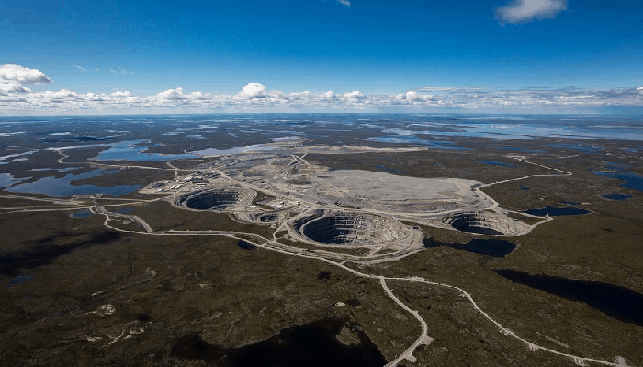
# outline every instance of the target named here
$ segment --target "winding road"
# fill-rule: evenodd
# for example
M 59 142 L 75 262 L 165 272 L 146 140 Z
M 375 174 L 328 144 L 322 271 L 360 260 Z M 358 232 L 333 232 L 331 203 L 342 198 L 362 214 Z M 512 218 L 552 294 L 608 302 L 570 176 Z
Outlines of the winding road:
M 144 200 L 122 199 L 123 204 L 105 204 L 99 205 L 99 201 L 120 199 L 103 198 L 97 195 L 92 198 L 93 203 L 89 205 L 78 200 L 38 198 L 21 195 L 5 195 L 0 197 L 25 199 L 46 202 L 64 207 L 51 208 L 35 207 L 22 207 L 0 208 L 12 211 L 3 213 L 55 210 L 76 210 L 87 207 L 93 213 L 105 216 L 104 226 L 116 231 L 155 236 L 223 236 L 245 241 L 265 250 L 274 251 L 290 256 L 295 256 L 325 262 L 358 276 L 378 281 L 386 295 L 400 307 L 410 314 L 420 323 L 422 331 L 416 340 L 397 357 L 385 366 L 394 367 L 404 360 L 415 362 L 413 354 L 418 347 L 430 344 L 433 340 L 428 334 L 428 325 L 417 310 L 412 309 L 401 301 L 388 286 L 387 281 L 395 281 L 425 284 L 429 286 L 442 287 L 452 290 L 467 299 L 473 309 L 497 328 L 499 332 L 522 343 L 531 351 L 542 351 L 570 359 L 578 365 L 585 366 L 588 362 L 609 366 L 627 366 L 621 363 L 573 355 L 535 344 L 515 334 L 480 308 L 471 295 L 463 289 L 452 285 L 431 281 L 418 276 L 410 277 L 390 277 L 362 272 L 345 265 L 349 261 L 357 261 L 366 264 L 383 260 L 394 261 L 422 250 L 422 248 L 412 249 L 403 254 L 397 253 L 379 255 L 379 260 L 371 257 L 310 250 L 279 243 L 277 235 L 293 218 L 289 218 L 276 228 L 272 240 L 253 233 L 225 231 L 154 231 L 151 226 L 138 216 L 111 212 L 106 207 L 143 204 L 163 199 Z M 526 160 L 524 157 L 511 157 L 523 162 L 558 172 L 554 174 L 525 176 L 476 186 L 474 190 L 512 181 L 522 180 L 531 177 L 556 177 L 573 175 L 573 174 Z M 125 218 L 138 223 L 145 231 L 125 230 L 111 225 L 110 221 L 115 218 Z M 234 179 L 219 170 L 218 172 L 228 179 L 237 182 L 243 186 L 254 186 Z M 295 162 L 309 164 L 304 159 L 305 155 L 294 158 Z M 177 178 L 180 170 L 168 162 L 169 167 L 174 170 Z M 303 211 L 299 216 L 305 215 Z M 494 200 L 495 206 L 499 205 Z

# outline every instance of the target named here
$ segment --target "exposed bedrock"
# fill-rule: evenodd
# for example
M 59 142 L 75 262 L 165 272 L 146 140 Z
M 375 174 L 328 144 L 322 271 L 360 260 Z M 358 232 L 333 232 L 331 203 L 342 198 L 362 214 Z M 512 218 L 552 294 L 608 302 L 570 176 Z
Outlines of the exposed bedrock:
M 529 230 L 531 227 L 524 223 L 498 213 L 492 212 L 481 211 L 479 212 L 468 212 L 451 215 L 444 218 L 443 222 L 451 226 L 459 231 L 473 233 L 491 235 L 512 235 L 522 233 Z
M 402 238 L 409 235 L 409 229 L 401 223 L 393 219 L 367 214 L 344 212 L 331 212 L 321 217 L 310 220 L 304 224 L 299 228 L 299 232 L 304 236 L 316 242 L 327 244 L 341 244 L 354 246 L 358 246 L 376 244 L 390 241 Z
M 250 204 L 255 195 L 254 191 L 240 188 L 223 188 L 221 189 L 217 189 L 193 192 L 179 197 L 176 199 L 175 204 L 179 206 L 184 206 L 188 208 L 200 210 L 223 210 Z
M 234 215 L 237 219 L 242 221 L 254 223 L 271 224 L 276 223 L 285 218 L 288 214 L 288 212 L 282 211 L 280 212 L 258 213 L 236 212 L 235 211 Z

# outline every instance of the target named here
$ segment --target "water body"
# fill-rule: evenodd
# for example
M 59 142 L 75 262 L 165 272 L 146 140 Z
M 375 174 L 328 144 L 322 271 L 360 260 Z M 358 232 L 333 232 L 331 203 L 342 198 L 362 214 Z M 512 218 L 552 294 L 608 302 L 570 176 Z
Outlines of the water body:
M 242 249 L 247 250 L 253 250 L 257 248 L 257 247 L 245 241 L 241 240 L 236 244 Z
M 621 201 L 625 201 L 628 199 L 633 197 L 633 195 L 617 194 L 607 194 L 603 195 L 600 195 L 604 198 L 611 200 Z
M 254 145 L 242 147 L 235 147 L 228 149 L 221 149 L 211 148 L 190 152 L 193 154 L 200 156 L 213 156 L 234 154 L 243 153 L 249 151 L 258 151 L 273 150 L 274 147 L 261 144 L 257 144 L 259 145 Z
M 72 213 L 71 216 L 74 218 L 85 218 L 95 215 L 89 210 L 85 209 L 80 211 Z
M 133 140 L 129 141 L 123 141 L 115 144 L 108 149 L 102 152 L 92 160 L 107 161 L 121 160 L 128 161 L 165 161 L 189 158 L 195 158 L 198 156 L 194 154 L 186 154 L 170 155 L 155 153 L 143 153 L 149 147 L 145 146 L 139 146 L 140 143 L 149 142 L 149 140 Z
M 622 187 L 626 187 L 635 189 L 643 192 L 643 176 L 639 175 L 635 173 L 624 171 L 626 172 L 604 172 L 596 171 L 592 174 L 618 179 L 626 182 L 620 185 Z
M 475 161 L 475 162 L 489 165 L 498 166 L 515 167 L 515 165 L 513 164 L 508 163 L 500 161 Z
M 541 150 L 530 149 L 515 147 L 501 147 L 498 149 L 506 150 L 517 151 L 529 153 L 545 153 L 545 151 Z
M 44 177 L 34 182 L 21 184 L 5 189 L 10 192 L 29 193 L 42 194 L 55 197 L 60 197 L 74 195 L 103 194 L 118 196 L 127 194 L 140 188 L 140 185 L 124 185 L 109 187 L 102 187 L 86 184 L 77 186 L 70 183 L 73 181 L 115 172 L 116 171 L 107 171 L 103 169 L 99 169 L 89 172 L 75 174 L 69 173 L 63 177 L 59 178 L 51 177 Z
M 425 247 L 447 247 L 483 255 L 501 258 L 513 252 L 516 246 L 515 244 L 505 240 L 495 239 L 471 239 L 467 244 L 447 243 L 440 243 L 430 238 L 426 238 L 423 240 Z
M 587 153 L 590 154 L 595 153 L 602 148 L 596 147 L 582 145 L 568 144 L 557 144 L 555 145 L 551 145 L 549 146 L 556 147 L 567 148 L 577 150 L 583 153 Z
M 529 209 L 523 212 L 531 215 L 540 216 L 559 216 L 578 215 L 587 214 L 591 213 L 591 211 L 584 209 L 572 207 L 560 207 L 548 206 L 544 208 Z
M 441 149 L 460 150 L 472 150 L 469 148 L 459 147 L 448 144 L 454 144 L 447 141 L 428 140 L 417 137 L 413 135 L 390 135 L 388 136 L 372 137 L 365 140 L 367 140 L 387 143 L 400 144 L 412 144 L 428 146 L 428 147 Z
M 15 277 L 12 281 L 7 284 L 7 286 L 13 286 L 21 284 L 33 278 L 35 276 L 28 274 L 24 275 L 22 275 Z
M 0 173 L 0 187 L 8 187 L 16 183 L 23 181 L 24 180 L 28 178 L 17 178 L 13 177 L 10 173 Z
M 544 275 L 532 275 L 526 272 L 505 269 L 494 272 L 513 282 L 519 283 L 571 300 L 581 302 L 607 315 L 622 321 L 643 326 L 643 295 L 626 288 L 595 281 L 574 280 Z
M 65 172 L 69 172 L 75 170 L 80 169 L 80 167 L 70 167 L 66 168 L 46 168 L 36 169 L 32 169 L 29 171 L 38 172 L 50 171 Z
M 208 365 L 224 367 L 254 367 L 258 366 L 293 367 L 325 367 L 329 366 L 338 367 L 382 367 L 387 361 L 358 325 L 351 325 L 340 319 L 328 318 L 305 325 L 299 325 L 281 330 L 279 334 L 260 342 L 237 348 L 226 348 L 203 341 L 199 334 L 191 334 L 178 339 L 172 349 L 171 356 L 177 358 L 185 360 L 202 360 Z M 360 344 L 346 345 L 340 342 L 336 337 L 344 327 L 351 329 L 360 340 Z
M 377 167 L 378 169 L 392 173 L 402 174 L 403 172 L 398 170 L 390 169 L 387 168 L 383 165 L 378 165 Z

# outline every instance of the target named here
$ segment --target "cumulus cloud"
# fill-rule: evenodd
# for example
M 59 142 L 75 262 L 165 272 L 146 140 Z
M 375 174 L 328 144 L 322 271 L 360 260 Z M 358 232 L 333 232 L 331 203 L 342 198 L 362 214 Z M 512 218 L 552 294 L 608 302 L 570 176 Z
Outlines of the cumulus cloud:
M 19 84 L 43 84 L 50 83 L 53 81 L 37 69 L 32 69 L 22 66 L 14 64 L 4 64 L 0 66 L 0 82 L 13 82 Z
M 367 97 L 361 92 L 359 91 L 354 91 L 352 92 L 348 92 L 343 95 L 346 98 L 350 98 L 359 99 Z
M 31 92 L 31 90 L 16 83 L 0 83 L 0 96 L 7 96 L 10 94 L 18 94 L 27 93 Z
M 318 92 L 307 91 L 287 93 L 279 91 L 267 91 L 264 85 L 257 83 L 249 83 L 236 95 L 203 93 L 198 91 L 188 93 L 181 87 L 166 90 L 150 96 L 137 96 L 128 91 L 116 91 L 108 94 L 80 93 L 67 89 L 55 91 L 32 91 L 14 82 L 0 84 L 0 114 L 10 115 L 31 114 L 98 114 L 155 113 L 172 111 L 185 113 L 196 112 L 200 113 L 234 111 L 274 111 L 323 110 L 327 111 L 356 110 L 376 111 L 391 108 L 411 111 L 418 110 L 431 110 L 443 108 L 457 108 L 474 111 L 478 109 L 492 108 L 501 110 L 505 108 L 523 109 L 572 108 L 585 108 L 609 106 L 643 106 L 643 87 L 619 88 L 603 90 L 570 88 L 557 89 L 545 88 L 516 89 L 451 87 L 422 87 L 391 95 L 366 95 L 358 90 L 339 94 L 332 91 Z
M 522 23 L 531 21 L 535 18 L 540 19 L 549 18 L 553 18 L 563 11 L 567 9 L 567 0 L 516 0 L 511 3 L 497 9 L 496 14 L 501 21 L 511 23 Z
M 82 72 L 85 72 L 86 70 L 85 68 L 79 65 L 72 65 L 74 68 Z
M 159 93 L 155 96 L 159 99 L 172 100 L 182 99 L 185 98 L 183 94 L 183 88 L 179 87 L 175 89 L 169 89 Z
M 339 3 L 347 7 L 350 7 L 351 5 L 350 1 L 346 0 L 337 0 L 338 2 Z
M 131 97 L 133 96 L 131 92 L 129 91 L 117 91 L 110 94 L 110 96 L 111 96 L 119 98 L 126 98 Z
M 244 86 L 242 91 L 239 94 L 239 96 L 249 98 L 260 98 L 265 96 L 266 87 L 263 85 L 259 83 L 250 83 L 245 86 Z

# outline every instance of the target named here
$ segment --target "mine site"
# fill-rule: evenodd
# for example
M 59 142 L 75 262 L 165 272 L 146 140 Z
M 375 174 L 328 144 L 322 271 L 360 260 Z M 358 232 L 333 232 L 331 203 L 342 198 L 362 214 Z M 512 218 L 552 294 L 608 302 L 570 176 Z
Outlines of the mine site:
M 351 137 L 347 144 L 333 145 L 331 140 L 294 135 L 252 140 L 234 147 L 215 149 L 158 133 L 139 130 L 140 139 L 76 146 L 65 141 L 36 144 L 23 154 L 5 154 L 1 215 L 8 236 L 0 263 L 4 296 L 5 337 L 17 340 L 16 346 L 0 352 L 0 361 L 39 365 L 148 365 L 207 366 L 294 365 L 380 366 L 475 365 L 639 366 L 643 360 L 639 352 L 643 277 L 638 274 L 639 200 L 635 163 L 642 159 L 635 151 L 623 153 L 621 141 L 602 141 L 601 149 L 546 140 L 500 143 L 488 148 L 486 139 L 452 140 L 448 148 L 374 142 L 369 135 Z M 622 187 L 612 176 L 630 180 Z M 35 334 L 42 335 L 38 342 L 24 336 Z
M 177 207 L 198 211 L 204 210 L 232 214 L 236 220 L 252 223 L 268 224 L 278 232 L 286 231 L 285 238 L 323 248 L 344 247 L 370 249 L 364 261 L 372 257 L 381 258 L 381 252 L 388 253 L 388 257 L 393 258 L 422 249 L 424 237 L 419 226 L 410 223 L 477 234 L 500 236 L 513 236 L 526 234 L 538 225 L 551 219 L 513 211 L 518 216 L 540 219 L 534 224 L 529 225 L 522 221 L 508 216 L 509 211 L 500 207 L 497 202 L 480 190 L 482 183 L 471 180 L 448 178 L 418 178 L 356 170 L 333 170 L 304 160 L 308 153 L 332 151 L 336 154 L 375 152 L 379 149 L 365 146 L 353 147 L 304 147 L 302 139 L 292 138 L 265 147 L 263 151 L 222 156 L 216 162 L 199 165 L 187 173 L 178 171 L 174 180 L 153 182 L 139 191 L 146 195 L 163 195 Z M 566 174 L 552 168 L 552 175 Z M 515 156 L 519 161 L 525 157 Z

